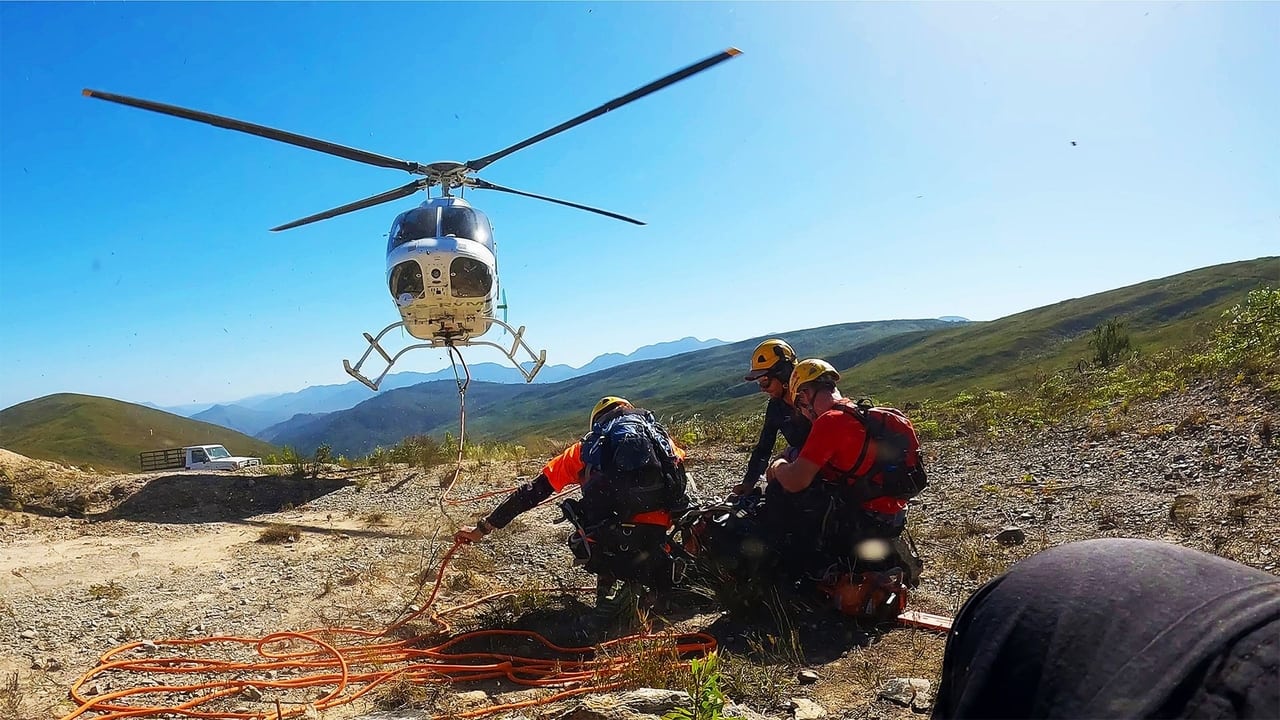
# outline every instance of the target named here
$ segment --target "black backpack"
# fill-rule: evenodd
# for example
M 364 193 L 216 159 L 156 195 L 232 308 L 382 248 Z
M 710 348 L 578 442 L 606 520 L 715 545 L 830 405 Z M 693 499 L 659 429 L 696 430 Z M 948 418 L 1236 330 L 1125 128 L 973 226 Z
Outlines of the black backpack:
M 592 524 L 614 517 L 627 520 L 638 514 L 658 510 L 681 510 L 688 506 L 687 476 L 666 431 L 648 410 L 630 409 L 609 417 L 596 425 L 582 441 L 581 457 L 588 475 L 582 484 L 582 510 Z

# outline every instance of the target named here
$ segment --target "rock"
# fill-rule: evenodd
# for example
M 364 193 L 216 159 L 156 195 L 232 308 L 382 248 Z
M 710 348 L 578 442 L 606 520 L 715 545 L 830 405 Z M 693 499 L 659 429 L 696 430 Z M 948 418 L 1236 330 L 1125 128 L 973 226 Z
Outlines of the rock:
M 620 703 L 637 712 L 656 714 L 663 714 L 678 706 L 689 702 L 691 697 L 685 692 L 666 689 L 643 688 L 625 693 L 620 698 Z
M 800 684 L 811 684 L 816 683 L 819 679 L 819 674 L 815 671 L 808 669 L 802 669 L 797 674 L 797 679 Z
M 473 691 L 463 692 L 453 696 L 453 701 L 456 705 L 456 710 L 463 711 L 475 709 L 489 705 L 490 701 L 489 695 L 484 690 L 477 690 Z
M 659 717 L 677 707 L 687 707 L 690 702 L 690 696 L 685 692 L 662 689 L 645 688 L 618 694 L 607 694 L 588 697 L 566 714 L 559 716 L 557 720 L 648 720 Z
M 261 701 L 263 697 L 262 693 L 259 689 L 252 685 L 245 685 L 239 694 L 245 698 L 252 701 Z
M 767 716 L 762 714 L 746 706 L 729 703 L 725 707 L 722 713 L 722 717 L 727 718 L 737 718 L 741 720 L 772 720 Z
M 910 678 L 895 678 L 886 682 L 878 692 L 878 697 L 908 707 L 919 710 L 927 709 L 932 705 L 931 688 L 931 683 L 928 679 Z
M 1169 511 L 1169 518 L 1173 521 L 1180 521 L 1184 522 L 1192 518 L 1195 514 L 1199 504 L 1199 497 L 1192 493 L 1179 493 L 1174 499 Z
M 1024 544 L 1026 538 L 1026 533 L 1020 527 L 1014 526 L 1009 526 L 1002 529 L 994 538 L 998 543 L 1008 546 Z
M 811 700 L 803 698 L 792 698 L 791 703 L 794 720 L 820 720 L 829 716 L 826 709 Z
M 31 640 L 34 639 L 38 636 L 35 630 L 27 630 L 20 633 L 19 638 Z

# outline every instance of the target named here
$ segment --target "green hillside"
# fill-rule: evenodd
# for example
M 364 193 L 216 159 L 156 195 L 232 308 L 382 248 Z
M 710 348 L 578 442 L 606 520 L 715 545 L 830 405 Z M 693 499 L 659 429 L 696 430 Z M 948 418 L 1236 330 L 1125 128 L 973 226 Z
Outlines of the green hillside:
M 0 412 L 0 447 L 34 458 L 102 470 L 137 471 L 139 451 L 197 444 L 223 444 L 232 454 L 261 456 L 278 450 L 259 440 L 225 428 L 138 405 L 102 397 L 66 393 L 47 396 L 13 406 Z
M 1044 370 L 1055 371 L 1089 359 L 1088 337 L 1094 327 L 1112 317 L 1124 318 L 1136 349 L 1152 353 L 1205 335 L 1226 308 L 1242 300 L 1249 290 L 1263 285 L 1280 285 L 1280 258 L 1272 257 L 1205 268 L 1038 308 L 988 322 L 959 324 L 925 320 L 856 323 L 780 333 L 662 359 L 632 363 L 555 384 L 534 386 L 474 384 L 468 394 L 467 429 L 469 438 L 527 442 L 542 438 L 567 439 L 583 431 L 587 409 L 602 395 L 622 395 L 667 417 L 700 413 L 736 415 L 759 411 L 764 404 L 754 385 L 741 380 L 750 350 L 763 337 L 782 336 L 804 357 L 825 357 L 845 374 L 841 387 L 850 395 L 869 394 L 894 405 L 927 398 L 946 399 L 965 389 L 1010 388 Z M 452 382 L 435 382 L 388 392 L 346 411 L 334 413 L 276 436 L 276 442 L 307 450 L 325 441 L 348 455 L 390 445 L 411 434 L 457 432 L 457 392 Z
M 1264 285 L 1280 285 L 1280 257 L 1270 257 L 1204 268 L 1035 309 L 983 323 L 973 323 L 913 337 L 894 338 L 878 346 L 855 348 L 829 359 L 847 378 L 848 391 L 901 401 L 949 397 L 964 389 L 1006 389 L 1042 370 L 1056 371 L 1091 357 L 1088 341 L 1093 328 L 1112 317 L 1124 318 L 1136 349 L 1148 352 L 1176 346 L 1206 335 L 1227 308 L 1243 299 L 1249 290 Z
M 1038 308 L 989 322 L 957 324 L 930 319 L 854 323 L 778 333 L 665 358 L 631 363 L 545 386 L 473 382 L 467 394 L 467 432 L 470 439 L 532 443 L 547 439 L 562 442 L 583 432 L 587 410 L 602 395 L 621 395 L 666 417 L 734 415 L 758 412 L 764 403 L 754 384 L 742 381 L 750 351 L 764 337 L 779 336 L 788 340 L 802 357 L 825 357 L 846 375 L 841 385 L 848 395 L 868 394 L 893 405 L 926 398 L 947 399 L 962 390 L 1011 388 L 1043 371 L 1055 371 L 1089 358 L 1088 336 L 1096 325 L 1115 316 L 1125 320 L 1136 349 L 1152 353 L 1205 335 L 1226 308 L 1242 300 L 1251 288 L 1280 285 L 1280 258 L 1272 257 L 1205 268 Z M 102 468 L 133 470 L 139 450 L 209 442 L 222 443 L 235 453 L 266 455 L 275 447 L 218 426 L 119 401 L 62 393 L 0 410 L 0 446 L 34 457 Z M 438 381 L 384 392 L 349 410 L 307 417 L 272 428 L 272 443 L 308 453 L 323 442 L 347 456 L 363 455 L 378 446 L 392 446 L 408 435 L 457 433 L 458 393 L 453 381 Z
M 603 395 L 622 395 L 665 416 L 701 412 L 736 399 L 756 402 L 757 385 L 741 380 L 749 365 L 747 357 L 762 337 L 664 358 L 634 362 L 553 384 L 539 385 L 506 385 L 473 382 L 467 392 L 467 437 L 527 442 L 544 438 L 567 439 L 583 432 L 589 408 Z M 458 393 L 454 381 L 437 381 L 385 392 L 348 410 L 299 423 L 296 427 L 275 432 L 274 442 L 307 452 L 321 443 L 330 443 L 335 453 L 364 454 L 377 446 L 388 446 L 411 434 L 443 435 L 447 431 L 458 432 Z M 896 335 L 950 327 L 955 323 L 927 319 L 851 323 L 786 333 L 786 337 L 800 355 L 809 356 L 828 354 Z

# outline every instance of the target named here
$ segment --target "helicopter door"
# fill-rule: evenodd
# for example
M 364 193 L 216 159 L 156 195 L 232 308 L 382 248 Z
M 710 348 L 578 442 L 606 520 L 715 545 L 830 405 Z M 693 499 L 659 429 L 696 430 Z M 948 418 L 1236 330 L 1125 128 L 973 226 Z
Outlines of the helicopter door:
M 450 284 L 452 296 L 460 298 L 471 298 L 484 297 L 488 295 L 493 285 L 493 277 L 490 267 L 482 261 L 466 257 L 458 257 L 453 259 L 450 265 Z

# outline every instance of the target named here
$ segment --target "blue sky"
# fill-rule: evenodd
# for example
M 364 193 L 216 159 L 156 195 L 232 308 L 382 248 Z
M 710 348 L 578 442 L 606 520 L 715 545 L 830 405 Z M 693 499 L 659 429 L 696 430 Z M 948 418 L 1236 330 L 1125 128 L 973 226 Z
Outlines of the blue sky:
M 846 321 L 957 315 L 983 320 L 1176 272 L 1280 252 L 1280 5 L 1264 3 L 1056 4 L 751 3 L 351 4 L 6 3 L 0 10 L 0 407 L 63 390 L 165 404 L 211 402 L 349 380 L 340 363 L 363 352 L 361 335 L 399 319 L 384 285 L 385 232 L 412 198 L 281 234 L 267 228 L 408 182 L 405 174 L 80 96 L 87 87 L 207 110 L 412 160 L 464 160 L 492 152 L 730 45 L 743 56 L 491 165 L 480 175 L 494 182 L 630 214 L 650 223 L 641 228 L 539 201 L 477 191 L 467 196 L 494 221 L 511 319 L 553 363 L 582 364 L 596 355 L 690 335 L 728 340 Z M 443 351 L 410 353 L 396 369 L 428 371 L 448 365 Z M 495 350 L 470 350 L 471 362 L 501 360 Z

